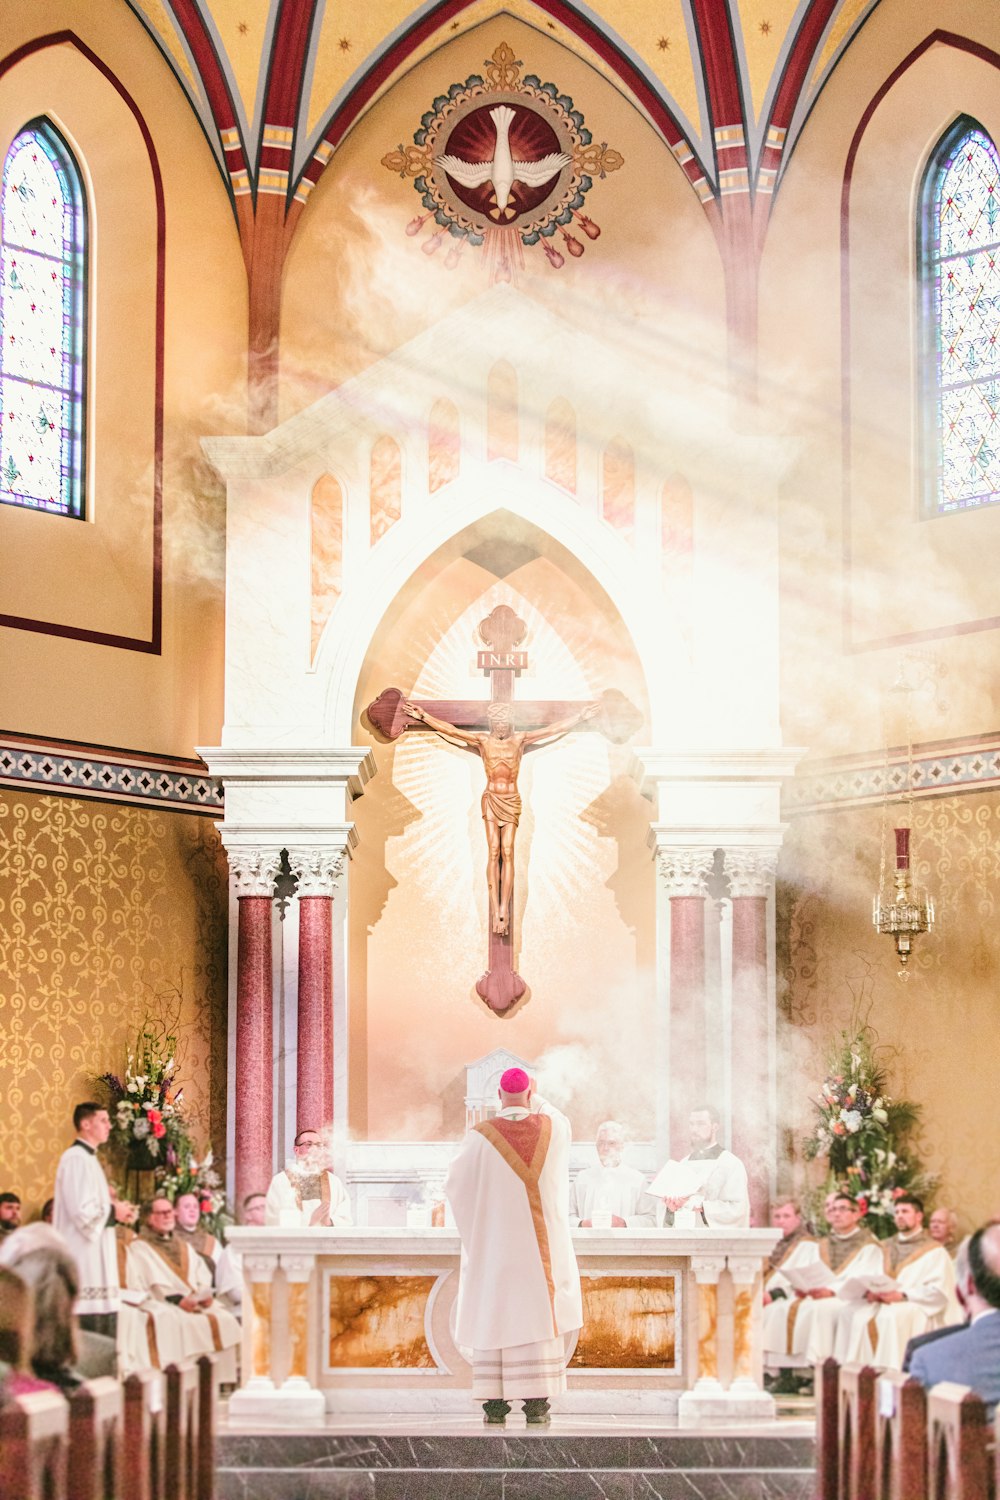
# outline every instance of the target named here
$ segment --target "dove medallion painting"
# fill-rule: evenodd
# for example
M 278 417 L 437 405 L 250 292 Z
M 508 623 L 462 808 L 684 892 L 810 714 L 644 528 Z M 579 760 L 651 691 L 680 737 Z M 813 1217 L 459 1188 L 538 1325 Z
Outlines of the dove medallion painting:
M 822 1264 L 839 1202 L 873 1250 L 906 1216 L 949 1219 L 955 1243 L 999 1211 L 1000 1149 L 987 1131 L 1000 1067 L 1000 620 L 993 558 L 1000 557 L 1000 38 L 997 0 L 0 0 L 0 1263 L 19 1276 L 18 1235 L 62 1231 L 58 1163 L 76 1157 L 169 1260 L 191 1249 L 215 1291 L 163 1311 L 129 1284 L 130 1246 L 117 1247 L 114 1347 L 79 1349 L 154 1400 L 168 1356 L 153 1324 L 204 1321 L 211 1301 L 241 1324 L 237 1378 L 215 1397 L 214 1500 L 325 1498 L 528 1500 L 673 1494 L 803 1500 L 815 1490 L 814 1407 L 799 1294 L 846 1328 Z M 40 1401 L 0 1359 L 0 1445 Z M 227 1334 L 224 1363 L 202 1367 L 204 1418 L 238 1350 Z M 77 1115 L 102 1121 L 95 1153 L 72 1136 Z M 786 1259 L 799 1243 L 818 1259 L 813 1286 Z M 885 1337 L 874 1352 L 888 1371 L 905 1340 Z

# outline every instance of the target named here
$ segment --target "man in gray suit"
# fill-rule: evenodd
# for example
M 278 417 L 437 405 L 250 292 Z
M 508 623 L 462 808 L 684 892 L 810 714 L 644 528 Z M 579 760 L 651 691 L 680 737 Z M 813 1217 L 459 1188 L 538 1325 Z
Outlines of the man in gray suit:
M 916 1348 L 909 1370 L 927 1388 L 941 1381 L 952 1381 L 971 1387 L 983 1400 L 991 1420 L 1000 1398 L 1000 1224 L 990 1224 L 976 1231 L 968 1245 L 968 1271 L 960 1285 L 960 1297 L 968 1312 L 968 1325 Z

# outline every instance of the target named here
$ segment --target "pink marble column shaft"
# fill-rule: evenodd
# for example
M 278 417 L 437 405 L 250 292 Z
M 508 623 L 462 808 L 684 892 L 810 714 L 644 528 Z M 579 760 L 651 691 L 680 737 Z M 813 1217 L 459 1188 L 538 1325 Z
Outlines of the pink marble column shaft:
M 752 1220 L 756 1226 L 767 1226 L 769 1209 L 769 1150 L 771 1115 L 768 1057 L 766 898 L 762 896 L 734 896 L 732 903 L 733 918 L 732 1001 L 732 1054 L 739 1084 L 733 1088 L 732 1150 L 745 1163 L 749 1178 Z
M 311 895 L 299 897 L 298 1007 L 296 1129 L 322 1130 L 332 1122 L 333 1096 L 333 1049 L 332 896 Z
M 271 896 L 247 895 L 238 898 L 237 1012 L 235 1142 L 235 1203 L 240 1206 L 248 1192 L 265 1192 L 272 1176 L 273 1065 Z
M 670 897 L 670 1152 L 678 1158 L 688 1150 L 688 1118 L 691 1108 L 704 1102 L 706 1083 L 704 896 L 681 895 Z

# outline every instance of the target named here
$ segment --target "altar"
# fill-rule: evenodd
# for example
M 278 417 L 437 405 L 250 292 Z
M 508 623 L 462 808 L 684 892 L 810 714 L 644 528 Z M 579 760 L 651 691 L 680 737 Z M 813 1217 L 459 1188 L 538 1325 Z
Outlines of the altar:
M 230 1241 L 241 1255 L 244 1279 L 244 1339 L 241 1386 L 230 1400 L 230 1423 L 320 1426 L 328 1413 L 467 1413 L 471 1403 L 471 1367 L 452 1335 L 460 1258 L 459 1238 L 447 1228 L 406 1229 L 378 1227 L 288 1229 L 243 1227 L 230 1231 Z M 780 1232 L 771 1229 L 682 1231 L 647 1229 L 612 1231 L 588 1229 L 573 1234 L 583 1287 L 584 1327 L 568 1341 L 568 1391 L 553 1404 L 557 1413 L 651 1413 L 693 1422 L 774 1417 L 774 1402 L 761 1388 L 760 1293 L 762 1271 Z

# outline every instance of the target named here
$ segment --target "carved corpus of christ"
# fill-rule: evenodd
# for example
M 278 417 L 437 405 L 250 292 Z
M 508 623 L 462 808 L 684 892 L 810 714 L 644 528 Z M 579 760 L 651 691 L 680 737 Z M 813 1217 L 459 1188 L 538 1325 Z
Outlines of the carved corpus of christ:
M 575 713 L 544 728 L 523 732 L 514 731 L 510 704 L 492 701 L 485 710 L 490 726 L 488 733 L 467 731 L 434 716 L 418 704 L 404 700 L 403 706 L 406 712 L 449 742 L 479 754 L 487 776 L 481 804 L 488 845 L 487 877 L 492 931 L 499 936 L 509 934 L 515 863 L 515 838 L 522 807 L 517 783 L 524 748 L 553 743 L 587 720 L 594 718 L 602 710 L 600 702 L 585 704 Z
M 625 743 L 642 723 L 642 716 L 618 689 L 606 690 L 596 702 L 512 702 L 514 681 L 528 665 L 527 652 L 519 649 L 527 627 L 509 606 L 499 605 L 478 628 L 486 649 L 478 652 L 477 666 L 491 682 L 490 700 L 412 701 L 396 687 L 386 688 L 367 709 L 368 720 L 386 740 L 393 741 L 405 732 L 430 731 L 452 744 L 479 755 L 487 777 L 481 805 L 488 845 L 487 875 L 490 910 L 489 966 L 476 983 L 476 993 L 498 1015 L 507 1015 L 528 987 L 515 968 L 513 933 L 515 841 L 521 810 L 518 776 L 524 752 L 554 742 L 576 728 L 600 732 L 613 743 Z

